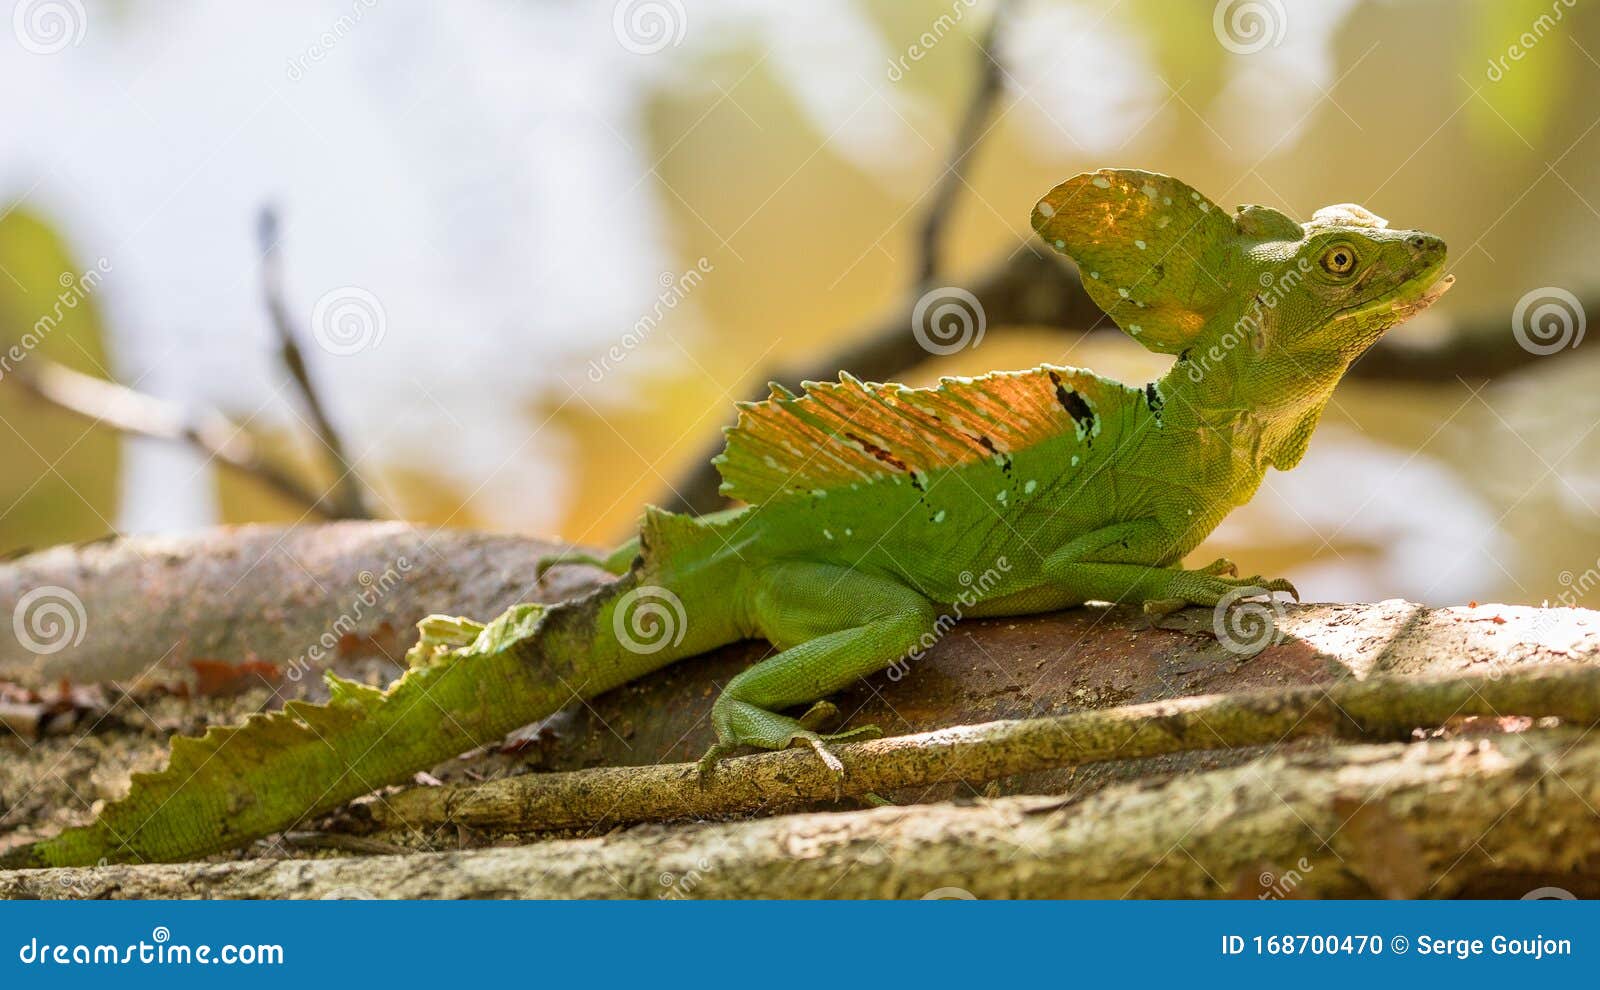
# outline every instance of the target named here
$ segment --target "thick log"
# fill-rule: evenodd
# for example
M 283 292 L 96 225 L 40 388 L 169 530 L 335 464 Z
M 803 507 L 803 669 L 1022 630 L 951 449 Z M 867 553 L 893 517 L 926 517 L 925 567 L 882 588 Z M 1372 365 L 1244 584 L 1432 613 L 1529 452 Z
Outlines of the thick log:
M 0 618 L 14 620 L 27 636 L 0 635 L 0 679 L 29 682 L 128 680 L 186 670 L 190 660 L 260 661 L 319 670 L 334 658 L 376 652 L 398 658 L 415 640 L 414 622 L 433 611 L 489 617 L 519 600 L 560 600 L 593 587 L 593 570 L 562 569 L 540 584 L 532 580 L 536 560 L 560 547 L 541 540 L 376 522 L 347 522 L 294 527 L 252 526 L 220 528 L 178 537 L 136 537 L 47 549 L 0 565 Z

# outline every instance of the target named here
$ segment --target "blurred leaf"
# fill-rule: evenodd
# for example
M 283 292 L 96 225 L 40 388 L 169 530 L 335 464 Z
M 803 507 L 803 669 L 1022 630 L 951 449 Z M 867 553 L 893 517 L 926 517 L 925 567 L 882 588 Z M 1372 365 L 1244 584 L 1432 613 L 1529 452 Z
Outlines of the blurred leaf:
M 1477 141 L 1496 148 L 1522 146 L 1524 141 L 1537 147 L 1554 114 L 1562 108 L 1561 94 L 1565 91 L 1572 67 L 1571 12 L 1562 0 L 1504 0 L 1476 5 L 1472 18 L 1470 41 L 1462 47 L 1462 75 L 1468 85 L 1482 88 L 1467 106 L 1470 132 Z
M 120 443 L 115 433 L 92 427 L 76 416 L 47 407 L 3 380 L 34 355 L 47 357 L 87 373 L 104 376 L 107 362 L 102 322 L 95 296 L 109 276 L 110 265 L 74 258 L 66 243 L 44 220 L 22 206 L 0 215 L 0 465 L 0 552 L 106 535 L 115 517 Z

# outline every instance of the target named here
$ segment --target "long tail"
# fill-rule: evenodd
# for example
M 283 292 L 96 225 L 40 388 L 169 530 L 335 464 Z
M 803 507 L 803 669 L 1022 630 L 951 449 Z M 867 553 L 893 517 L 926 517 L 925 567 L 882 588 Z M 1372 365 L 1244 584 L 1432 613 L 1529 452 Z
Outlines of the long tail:
M 631 574 L 584 599 L 552 606 L 519 604 L 489 624 L 435 616 L 421 622 L 422 640 L 410 655 L 412 668 L 385 691 L 326 675 L 333 694 L 326 706 L 289 701 L 281 712 L 254 715 L 240 726 L 211 728 L 202 738 L 174 738 L 168 767 L 158 773 L 134 775 L 128 796 L 106 807 L 96 822 L 0 855 L 0 867 L 13 868 L 182 860 L 226 849 L 277 831 L 487 742 L 560 709 L 580 691 L 586 698 L 643 672 L 635 667 L 594 661 L 612 652 L 611 611 L 638 583 Z M 677 658 L 672 651 L 643 659 L 653 668 Z

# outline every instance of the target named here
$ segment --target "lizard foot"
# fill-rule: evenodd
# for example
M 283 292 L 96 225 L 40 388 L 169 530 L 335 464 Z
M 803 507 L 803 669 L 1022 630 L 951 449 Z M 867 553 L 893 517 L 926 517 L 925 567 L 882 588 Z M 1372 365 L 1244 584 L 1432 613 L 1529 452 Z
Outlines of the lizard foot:
M 702 786 L 709 783 L 720 760 L 744 745 L 774 750 L 802 744 L 812 749 L 834 777 L 837 784 L 842 783 L 844 766 L 829 749 L 827 744 L 875 738 L 882 734 L 880 727 L 870 725 L 835 733 L 818 733 L 816 727 L 836 719 L 838 712 L 836 706 L 826 701 L 819 701 L 798 719 L 770 712 L 747 703 L 730 699 L 719 699 L 713 711 L 713 719 L 718 728 L 719 741 L 711 747 L 698 763 L 698 772 Z
M 1198 573 L 1209 575 L 1237 577 L 1238 573 L 1237 564 L 1225 557 L 1219 557 L 1214 561 L 1198 570 Z
M 1147 603 L 1146 608 L 1159 614 L 1168 614 L 1174 610 L 1172 603 L 1180 600 L 1187 604 L 1211 607 L 1228 600 L 1262 597 L 1270 598 L 1277 593 L 1286 593 L 1299 602 L 1299 595 L 1293 584 L 1282 578 L 1269 579 L 1259 575 L 1242 577 L 1223 576 L 1201 570 L 1182 572 L 1172 584 L 1167 596 Z

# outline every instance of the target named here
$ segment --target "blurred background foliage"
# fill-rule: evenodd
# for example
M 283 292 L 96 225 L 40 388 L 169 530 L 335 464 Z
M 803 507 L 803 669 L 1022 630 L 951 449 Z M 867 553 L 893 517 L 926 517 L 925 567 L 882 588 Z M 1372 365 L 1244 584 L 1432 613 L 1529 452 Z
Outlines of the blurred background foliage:
M 614 4 L 491 0 L 431 6 L 299 1 L 261 7 L 87 1 L 81 40 L 44 55 L 0 41 L 0 79 L 14 95 L 0 110 L 0 343 L 16 342 L 55 303 L 62 276 L 109 263 L 104 283 L 45 339 L 36 353 L 192 407 L 218 405 L 311 478 L 323 463 L 271 345 L 250 229 L 257 207 L 272 200 L 286 215 L 282 248 L 291 313 L 308 326 L 323 294 L 358 285 L 382 302 L 376 338 L 354 354 L 306 351 L 382 514 L 441 525 L 495 527 L 598 544 L 613 540 L 697 458 L 738 399 L 773 372 L 839 346 L 908 298 L 917 225 L 973 86 L 990 3 L 943 0 L 825 0 L 804 5 L 681 0 L 669 43 L 646 55 L 622 44 Z M 1299 216 L 1341 200 L 1446 237 L 1458 286 L 1437 308 L 1397 333 L 1422 342 L 1466 318 L 1508 335 L 1516 300 L 1541 286 L 1600 292 L 1593 250 L 1600 227 L 1600 19 L 1592 3 L 1561 0 L 1283 0 L 1280 37 L 1245 55 L 1219 44 L 1212 0 L 1024 0 L 1001 40 L 1005 90 L 969 169 L 944 252 L 952 279 L 1016 248 L 1035 199 L 1065 175 L 1120 164 L 1173 173 L 1225 205 L 1260 202 Z M 1592 341 L 1495 380 L 1416 384 L 1345 383 L 1300 469 L 1277 476 L 1203 548 L 1294 579 L 1313 599 L 1557 600 L 1600 566 L 1600 352 Z M 0 550 L 218 522 L 305 519 L 304 509 L 168 444 L 125 439 L 45 406 L 0 381 Z M 994 334 L 978 347 L 907 370 L 909 380 L 1058 361 L 1141 382 L 1166 363 L 1120 337 L 1043 331 Z M 678 298 L 670 287 L 697 265 L 706 274 Z

